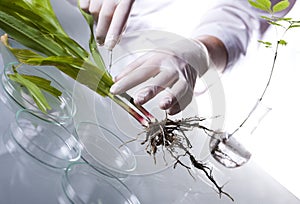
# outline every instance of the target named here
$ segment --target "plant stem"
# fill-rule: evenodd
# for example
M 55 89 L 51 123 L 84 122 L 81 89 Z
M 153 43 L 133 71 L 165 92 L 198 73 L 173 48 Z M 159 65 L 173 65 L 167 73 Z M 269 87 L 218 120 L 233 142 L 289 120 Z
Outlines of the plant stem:
M 111 99 L 117 104 L 121 107 L 132 116 L 143 126 L 145 127 L 149 127 L 149 123 L 150 121 L 146 119 L 132 108 L 119 97 L 116 95 L 114 95 L 110 93 L 107 96 Z
M 156 122 L 157 120 L 153 115 L 146 110 L 143 106 L 135 104 L 134 101 L 134 100 L 131 96 L 126 93 L 124 93 L 120 95 L 125 98 L 127 100 L 143 114 L 147 117 L 148 120 L 152 122 Z
M 271 80 L 274 70 L 277 58 L 278 51 L 279 41 L 277 41 L 276 46 L 275 52 L 272 65 L 271 71 L 266 85 L 263 91 L 263 92 L 258 100 L 247 116 L 244 120 L 232 133 L 228 135 L 228 139 L 229 138 L 235 134 L 247 121 L 254 112 L 258 106 L 261 102 L 268 88 L 271 81 Z

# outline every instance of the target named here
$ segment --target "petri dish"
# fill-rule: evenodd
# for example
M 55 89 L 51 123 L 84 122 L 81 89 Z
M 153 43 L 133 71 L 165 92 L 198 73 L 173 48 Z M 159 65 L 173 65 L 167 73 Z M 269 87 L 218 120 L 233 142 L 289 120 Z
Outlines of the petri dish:
M 114 172 L 118 172 L 121 176 L 130 175 L 136 176 L 151 175 L 164 171 L 173 166 L 176 161 L 168 151 L 164 148 L 159 148 L 155 156 L 147 154 L 146 148 L 147 144 L 142 145 L 141 143 L 145 140 L 146 136 L 143 132 L 143 127 L 137 122 L 125 111 L 108 98 L 104 98 L 93 93 L 87 88 L 75 84 L 74 89 L 74 99 L 76 100 L 77 112 L 74 118 L 75 127 L 78 127 L 80 123 L 88 121 L 92 123 L 106 128 L 110 132 L 109 135 L 114 135 L 114 138 L 119 138 L 116 143 L 109 143 L 110 149 L 117 149 L 126 146 L 131 153 L 130 154 L 135 160 L 135 168 L 119 168 L 115 165 L 110 165 L 109 169 L 114 169 Z M 92 151 L 90 147 L 84 143 L 90 143 L 89 140 L 93 141 L 95 137 L 80 135 L 82 134 L 75 134 L 83 147 L 82 157 L 89 163 L 93 165 L 102 167 L 108 165 L 103 163 L 101 156 L 97 151 Z M 106 137 L 103 131 L 98 131 L 102 133 L 97 137 Z M 98 145 L 101 150 L 101 143 L 96 145 Z M 194 137 L 199 136 L 192 133 Z M 95 141 L 91 143 L 95 145 Z
M 82 159 L 93 166 L 97 166 L 98 169 L 103 169 L 107 170 L 116 176 L 121 177 L 125 177 L 131 174 L 135 171 L 137 162 L 136 161 L 135 156 L 132 152 L 128 147 L 125 142 L 120 139 L 119 137 L 106 127 L 92 122 L 80 122 L 76 128 L 76 135 L 82 147 Z
M 37 67 L 25 65 L 21 65 L 18 69 L 18 72 L 23 74 L 37 76 L 44 78 L 51 81 L 51 85 L 61 91 L 62 95 L 58 97 L 58 98 L 48 93 L 49 92 L 42 91 L 52 109 L 47 112 L 49 114 L 39 115 L 46 117 L 43 119 L 53 118 L 60 123 L 65 124 L 70 123 L 73 117 L 76 112 L 76 107 L 70 92 L 64 88 L 62 84 L 61 84 L 48 74 L 47 73 L 47 67 Z M 12 111 L 16 111 L 20 109 L 30 109 L 36 111 L 37 113 L 41 111 L 35 103 L 27 89 L 21 85 L 15 82 L 9 78 L 9 74 L 13 73 L 12 66 L 17 66 L 20 62 L 11 62 L 6 65 L 2 74 L 1 79 L 1 89 L 3 89 L 1 98 L 3 102 L 7 104 Z
M 102 172 L 93 167 L 88 164 L 84 163 L 71 163 L 65 171 L 62 180 L 62 186 L 64 195 L 59 197 L 59 203 L 69 203 L 65 201 L 67 200 L 71 203 L 82 204 L 88 203 L 115 204 L 139 204 L 140 202 L 137 198 L 124 183 L 117 178 L 107 172 Z
M 85 100 L 81 103 L 76 103 L 78 111 L 74 118 L 74 121 L 77 127 L 83 121 L 91 121 L 94 125 L 98 125 L 101 127 L 95 127 L 98 136 L 95 134 L 92 136 L 91 130 L 88 134 L 88 131 L 92 129 L 86 128 L 87 130 L 83 135 L 82 133 L 76 134 L 84 150 L 82 153 L 82 157 L 90 164 L 97 166 L 109 168 L 123 176 L 128 175 L 139 176 L 156 174 L 173 167 L 176 160 L 169 152 L 166 148 L 159 147 L 155 155 L 155 156 L 149 154 L 146 149 L 148 144 L 141 144 L 146 138 L 143 127 L 134 120 L 128 113 L 106 98 L 101 98 L 97 96 L 88 94 L 86 90 L 77 88 L 79 89 L 75 89 L 75 97 L 79 96 Z M 114 164 L 115 160 L 109 160 L 110 164 L 109 165 L 102 160 L 106 160 L 102 155 L 101 150 L 104 143 L 99 142 L 96 145 L 97 137 L 101 138 L 105 137 L 110 138 L 119 138 L 116 143 L 110 143 L 104 147 L 114 151 L 121 147 L 126 147 L 131 152 L 130 154 L 135 160 L 135 168 L 120 168 Z M 193 143 L 200 138 L 201 131 L 196 130 L 186 133 L 190 140 Z M 97 130 L 103 127 L 109 131 Z M 95 146 L 98 146 L 99 152 L 95 151 Z M 114 137 L 110 137 L 105 134 L 112 135 Z
M 44 117 L 41 112 L 35 112 L 31 110 L 19 110 L 16 114 L 16 120 L 11 124 L 8 132 L 4 142 L 8 152 L 13 153 L 19 147 L 28 155 L 37 161 L 49 167 L 58 169 L 62 169 L 66 168 L 69 164 L 80 159 L 81 153 L 81 146 L 73 135 L 63 126 L 53 119 L 52 119 L 51 123 L 49 120 L 42 120 Z

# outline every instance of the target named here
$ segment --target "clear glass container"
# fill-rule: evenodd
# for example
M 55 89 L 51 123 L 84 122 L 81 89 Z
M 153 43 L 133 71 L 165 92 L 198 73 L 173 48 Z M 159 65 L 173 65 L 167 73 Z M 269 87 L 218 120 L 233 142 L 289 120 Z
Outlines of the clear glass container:
M 18 72 L 23 74 L 37 76 L 44 78 L 51 81 L 51 85 L 61 91 L 62 95 L 58 97 L 58 98 L 48 93 L 49 92 L 42 91 L 52 109 L 48 111 L 48 114 L 44 114 L 45 119 L 49 118 L 53 118 L 60 123 L 64 124 L 69 123 L 76 112 L 76 107 L 70 92 L 64 88 L 64 86 L 57 81 L 47 73 L 47 67 L 37 67 L 25 65 L 21 65 L 18 69 Z M 20 108 L 25 109 L 30 109 L 38 112 L 40 111 L 27 89 L 22 86 L 9 78 L 9 74 L 13 73 L 12 66 L 17 66 L 20 62 L 12 62 L 5 65 L 4 70 L 1 77 L 1 91 L 3 94 L 1 97 L 2 101 L 13 111 L 19 110 Z
M 271 110 L 271 108 L 264 105 L 265 104 L 258 103 L 252 110 L 247 117 L 235 130 L 230 133 L 225 131 L 223 132 L 217 133 L 212 136 L 210 140 L 209 146 L 210 152 L 213 158 L 217 161 L 224 166 L 228 168 L 234 168 L 239 167 L 243 165 L 248 162 L 251 157 L 251 153 L 246 147 L 250 145 L 251 143 L 256 142 L 254 135 L 255 131 L 266 116 Z
M 76 133 L 78 140 L 82 146 L 82 158 L 88 163 L 95 166 L 100 169 L 105 169 L 119 177 L 125 177 L 128 175 L 133 174 L 135 170 L 137 165 L 135 156 L 124 141 L 123 141 L 115 134 L 107 128 L 98 124 L 90 122 L 82 122 L 77 125 L 76 129 Z
M 58 202 L 61 204 L 71 203 L 82 204 L 88 203 L 115 204 L 138 204 L 140 203 L 136 196 L 134 195 L 126 185 L 117 178 L 107 172 L 96 170 L 96 168 L 85 163 L 73 163 L 66 169 L 62 179 L 62 185 L 64 194 L 58 197 Z
M 20 148 L 24 153 L 40 163 L 44 164 L 49 167 L 60 169 L 66 168 L 71 163 L 80 159 L 81 153 L 81 146 L 73 135 L 63 126 L 53 119 L 51 121 L 40 119 L 45 117 L 43 113 L 30 110 L 21 110 L 16 113 L 16 120 L 11 123 L 9 130 L 3 138 L 6 149 L 12 154 L 19 151 Z
M 215 133 L 211 139 L 210 146 L 210 150 L 213 157 L 214 158 L 220 163 L 224 165 L 225 167 L 230 168 L 234 168 L 239 167 L 245 164 L 250 159 L 251 155 L 251 153 L 240 143 L 233 137 L 229 137 L 227 132 L 224 133 L 216 134 Z
M 61 177 L 65 170 L 63 169 L 52 168 L 41 163 L 25 152 L 14 140 L 9 132 L 11 131 L 7 130 L 0 142 L 0 147 L 4 152 L 0 156 L 1 165 L 0 176 L 1 183 L 0 192 L 1 203 L 57 203 L 57 190 L 61 187 L 60 183 Z

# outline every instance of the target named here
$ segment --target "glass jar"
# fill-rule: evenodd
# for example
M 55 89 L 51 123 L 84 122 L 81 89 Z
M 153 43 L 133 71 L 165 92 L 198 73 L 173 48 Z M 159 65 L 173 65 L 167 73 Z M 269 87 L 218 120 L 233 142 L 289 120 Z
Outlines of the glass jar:
M 113 204 L 111 203 L 122 204 L 120 203 L 129 204 L 138 204 L 140 203 L 136 196 L 134 195 L 126 185 L 117 178 L 112 175 L 108 172 L 96 170 L 97 167 L 91 166 L 85 163 L 71 163 L 65 171 L 63 176 L 62 181 L 63 194 L 57 198 L 60 204 L 74 203 L 79 204 L 90 203 Z

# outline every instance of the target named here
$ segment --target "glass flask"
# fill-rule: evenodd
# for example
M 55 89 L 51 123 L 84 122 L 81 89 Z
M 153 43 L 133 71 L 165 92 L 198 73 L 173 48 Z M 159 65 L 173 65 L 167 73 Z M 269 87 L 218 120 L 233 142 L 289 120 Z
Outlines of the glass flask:
M 40 163 L 44 164 L 49 167 L 60 169 L 66 168 L 69 164 L 80 159 L 81 153 L 81 148 L 75 137 L 63 126 L 53 119 L 51 121 L 40 119 L 45 117 L 43 113 L 25 109 L 23 110 L 19 110 L 16 114 L 16 120 L 12 122 L 6 135 L 3 137 L 6 148 L 13 155 L 20 147 L 24 153 Z
M 225 131 L 216 132 L 211 138 L 209 145 L 210 152 L 213 158 L 217 161 L 223 165 L 228 168 L 234 168 L 239 167 L 245 164 L 251 158 L 251 154 L 246 148 L 240 141 L 251 140 L 255 131 L 258 127 L 267 114 L 271 111 L 271 108 L 259 103 L 252 109 L 247 118 L 242 122 L 240 126 L 230 133 Z
M 107 172 L 101 171 L 88 164 L 79 162 L 77 163 L 73 163 L 69 165 L 64 174 L 62 180 L 63 195 L 58 197 L 58 202 L 61 204 L 73 203 L 80 204 L 90 203 L 113 204 L 138 204 L 140 203 L 138 199 L 130 190 L 126 185 L 117 178 Z
M 41 77 L 47 80 L 51 81 L 51 85 L 62 92 L 61 96 L 56 97 L 51 94 L 47 92 L 42 90 L 42 92 L 47 100 L 52 110 L 48 110 L 48 114 L 40 115 L 44 117 L 44 119 L 53 118 L 60 123 L 65 124 L 70 124 L 72 119 L 76 111 L 76 107 L 71 94 L 64 86 L 49 74 L 47 72 L 49 69 L 49 67 L 37 67 L 25 65 L 21 65 L 18 69 L 17 67 L 18 73 L 32 76 L 36 76 Z M 40 111 L 29 92 L 25 87 L 9 78 L 10 74 L 14 73 L 13 68 L 18 66 L 19 62 L 12 62 L 5 65 L 1 78 L 1 89 L 2 94 L 1 99 L 12 111 L 16 111 L 20 109 L 29 109 L 33 110 L 38 113 Z

